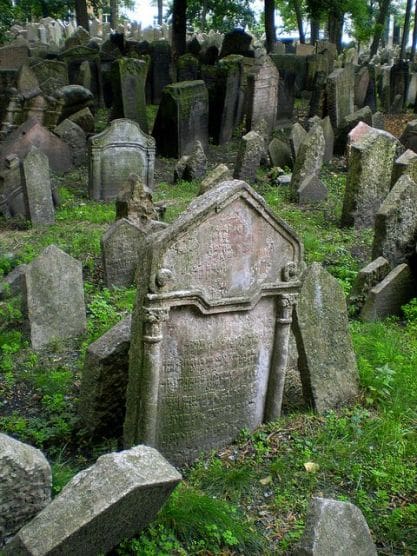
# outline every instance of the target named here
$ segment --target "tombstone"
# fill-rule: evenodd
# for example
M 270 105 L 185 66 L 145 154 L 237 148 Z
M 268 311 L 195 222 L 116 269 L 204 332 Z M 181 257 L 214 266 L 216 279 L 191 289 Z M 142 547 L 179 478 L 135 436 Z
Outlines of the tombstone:
M 177 66 L 177 81 L 191 81 L 200 79 L 200 68 L 198 59 L 194 55 L 187 53 L 178 58 L 176 66 Z
M 414 107 L 416 103 L 417 95 L 417 73 L 411 73 L 409 77 L 409 82 L 406 101 L 406 107 Z
M 206 172 L 207 164 L 207 158 L 201 143 L 197 141 L 191 154 L 182 156 L 175 167 L 174 174 L 174 183 L 180 180 L 191 181 L 203 178 Z
M 50 167 L 55 173 L 62 174 L 69 171 L 73 168 L 72 158 L 70 148 L 67 144 L 40 124 L 35 118 L 29 118 L 26 122 L 13 131 L 8 137 L 0 146 L 0 161 L 12 154 L 16 154 L 21 160 L 28 154 L 32 147 L 36 147 L 48 157 Z
M 393 113 L 398 113 L 402 112 L 406 101 L 409 81 L 409 65 L 407 61 L 399 61 L 391 67 L 390 76 L 390 80 L 391 98 L 393 101 L 389 110 Z M 398 97 L 398 101 L 394 103 L 395 98 Z
M 80 392 L 79 413 L 84 427 L 92 437 L 97 438 L 121 437 L 125 411 L 126 395 L 126 389 L 128 381 L 128 353 L 130 345 L 131 329 L 131 316 L 127 316 L 89 346 L 86 355 L 81 380 Z
M 328 192 L 326 187 L 319 177 L 316 175 L 311 175 L 313 176 L 308 176 L 302 181 L 300 186 L 297 191 L 297 195 L 298 203 L 302 205 L 304 204 L 320 202 L 326 199 Z
M 327 195 L 327 191 L 323 184 L 318 180 L 311 182 L 311 177 L 319 178 L 320 171 L 323 163 L 323 159 L 325 148 L 325 143 L 323 131 L 320 125 L 316 125 L 307 134 L 301 144 L 298 151 L 295 162 L 290 187 L 292 197 L 300 202 L 303 197 L 306 202 L 309 198 L 312 200 L 322 200 Z
M 262 158 L 265 156 L 265 143 L 263 137 L 254 131 L 251 131 L 243 136 L 239 144 L 239 148 L 234 170 L 234 178 L 245 180 L 253 184 L 256 180 L 256 173 L 260 166 Z
M 27 525 L 23 528 L 5 548 L 5 556 L 20 554 L 81 554 L 88 556 L 107 553 L 124 539 L 131 538 L 138 533 L 155 518 L 157 513 L 181 478 L 180 474 L 155 450 L 147 446 L 136 446 L 130 450 L 102 455 L 94 465 L 76 474 L 55 499 Z
M 113 95 L 112 118 L 127 118 L 138 123 L 144 133 L 148 133 L 148 125 L 146 113 L 146 108 L 145 87 L 147 71 L 147 65 L 145 61 L 131 58 L 122 58 L 113 62 L 112 69 L 113 81 L 112 79 Z
M 302 143 L 306 139 L 307 133 L 303 127 L 297 121 L 291 128 L 289 140 L 291 151 L 291 156 L 295 162 L 300 147 Z
M 116 199 L 116 219 L 125 218 L 140 225 L 140 226 L 145 227 L 153 221 L 158 220 L 158 214 L 152 198 L 152 193 L 143 183 L 138 176 L 134 174 L 130 174 L 126 183 Z
M 62 95 L 64 103 L 62 110 L 62 120 L 82 109 L 93 105 L 93 93 L 80 85 L 73 85 L 75 84 L 63 87 L 59 90 L 59 94 Z
M 378 257 L 359 271 L 352 285 L 351 291 L 349 295 L 349 305 L 354 305 L 358 313 L 362 308 L 371 289 L 384 279 L 390 273 L 390 263 L 383 257 Z
M 93 93 L 93 97 L 98 105 L 103 105 L 104 101 L 104 85 L 101 67 L 101 60 L 100 56 L 105 54 L 101 54 L 98 50 L 84 46 L 78 46 L 64 51 L 60 54 L 60 58 L 67 64 L 69 83 L 82 86 L 83 77 L 81 73 L 81 67 L 86 61 L 90 64 L 91 84 L 91 92 Z
M 85 132 L 81 127 L 69 119 L 65 119 L 54 129 L 54 133 L 63 140 L 70 146 L 72 153 L 72 158 L 75 168 L 86 163 L 86 155 L 87 141 Z
M 414 276 L 412 274 L 408 265 L 403 263 L 393 269 L 381 282 L 371 289 L 364 304 L 360 313 L 361 320 L 368 322 L 380 320 L 392 315 L 400 315 L 402 306 L 409 302 L 411 299 L 417 295 L 417 290 Z
M 296 72 L 287 69 L 279 70 L 278 92 L 277 121 L 286 120 L 290 120 L 293 118 L 293 114 L 295 97 L 295 92 Z
M 171 47 L 168 41 L 164 40 L 153 41 L 151 45 L 151 61 L 150 72 L 151 92 L 152 104 L 160 104 L 163 96 L 163 91 L 168 84 L 172 83 L 171 72 Z
M 48 157 L 37 148 L 33 147 L 22 161 L 22 184 L 26 210 L 26 216 L 34 226 L 53 224 L 55 220 L 55 213 L 51 187 Z
M 163 92 L 152 134 L 156 141 L 158 153 L 162 156 L 178 158 L 190 154 L 194 148 L 196 141 L 200 141 L 204 151 L 208 145 L 208 93 L 204 81 L 187 81 L 166 86 Z
M 283 168 L 286 166 L 292 169 L 293 161 L 290 148 L 287 143 L 277 138 L 275 138 L 269 143 L 268 150 L 272 166 L 277 167 Z
M 313 45 L 298 43 L 295 48 L 295 54 L 298 56 L 308 56 L 314 54 L 317 48 Z
M 206 177 L 202 180 L 200 184 L 199 195 L 205 194 L 208 190 L 212 189 L 219 184 L 224 181 L 230 180 L 233 178 L 231 170 L 224 164 L 219 164 L 208 173 Z
M 51 496 L 52 477 L 50 465 L 41 451 L 0 432 L 0 516 L 0 547 L 22 527 L 27 523 L 50 502 Z
M 132 333 L 125 427 L 125 443 L 130 445 L 142 442 L 157 447 L 169 460 L 178 464 L 193 460 L 203 451 L 227 444 L 245 427 L 252 430 L 263 421 L 276 418 L 280 412 L 292 307 L 299 284 L 297 269 L 302 256 L 300 243 L 291 230 L 268 209 L 264 201 L 243 181 L 224 182 L 196 199 L 185 213 L 166 229 L 149 237 L 140 254 L 138 295 L 132 323 Z
M 93 133 L 95 132 L 95 124 L 94 117 L 89 108 L 86 107 L 68 116 L 68 119 L 79 126 L 86 134 Z
M 417 153 L 417 119 L 411 121 L 407 123 L 406 127 L 399 139 L 406 149 L 410 149 Z
M 316 497 L 312 499 L 308 510 L 304 532 L 300 542 L 295 546 L 294 556 L 323 556 L 328 555 L 349 556 L 356 554 L 360 556 L 377 556 L 377 551 L 364 516 L 358 507 L 348 502 Z
M 367 94 L 370 81 L 370 75 L 368 65 L 359 67 L 355 75 L 354 82 L 354 102 L 355 106 L 359 109 L 365 106 L 365 102 Z
M 372 127 L 379 129 L 384 130 L 385 125 L 384 118 L 385 120 L 384 115 L 383 113 L 378 111 L 372 115 Z
M 308 116 L 310 117 L 317 116 L 322 119 L 326 114 L 327 110 L 327 96 L 326 91 L 327 77 L 326 73 L 322 72 L 317 72 L 314 77 L 311 88 L 312 89 L 311 94 Z
M 353 129 L 357 126 L 359 122 L 365 122 L 368 126 L 372 126 L 372 113 L 370 108 L 367 106 L 346 116 L 342 121 L 337 131 L 334 147 L 336 154 L 344 155 L 346 148 L 348 139 L 348 135 L 352 129 Z
M 248 99 L 246 119 L 246 127 L 247 131 L 254 129 L 258 123 L 262 120 L 266 121 L 268 134 L 270 137 L 275 127 L 278 101 L 278 91 L 279 73 L 270 58 L 266 56 L 261 66 L 256 74 L 249 75 L 248 80 Z
M 336 279 L 317 263 L 313 263 L 304 276 L 298 304 L 295 311 L 296 316 L 294 329 L 299 357 L 299 365 L 304 397 L 314 410 L 321 413 L 351 401 L 358 395 L 358 373 L 355 356 L 349 331 L 348 317 L 344 292 Z
M 311 129 L 314 125 L 319 124 L 322 128 L 324 136 L 325 142 L 325 150 L 323 159 L 327 162 L 331 161 L 333 157 L 334 147 L 334 133 L 329 116 L 324 117 L 326 118 L 321 119 L 317 115 L 308 119 L 308 129 Z
M 19 94 L 25 97 L 30 97 L 35 96 L 40 93 L 39 82 L 37 77 L 31 68 L 27 64 L 23 64 L 20 68 L 17 75 L 16 82 L 16 86 Z
M 354 82 L 352 70 L 351 68 L 346 68 L 342 69 L 336 69 L 328 76 L 326 85 L 327 101 L 327 108 L 333 128 L 339 128 L 342 123 L 343 119 L 354 111 Z
M 31 69 L 38 79 L 41 90 L 46 94 L 51 95 L 58 89 L 69 84 L 67 66 L 64 62 L 56 60 L 40 60 L 31 63 Z
M 19 295 L 23 290 L 25 286 L 25 274 L 27 265 L 21 264 L 16 267 L 4 277 L 0 283 L 0 300 L 2 300 Z
M 392 186 L 396 183 L 401 176 L 406 175 L 410 177 L 413 181 L 417 183 L 417 153 L 409 149 L 408 149 L 399 157 L 395 161 L 392 173 L 392 177 L 391 182 Z
M 10 217 L 21 216 L 27 219 L 27 210 L 21 186 L 22 179 L 19 158 L 15 155 L 7 155 L 4 161 L 5 168 L 0 174 L 0 211 L 6 218 Z
M 375 217 L 374 238 L 372 250 L 373 259 L 380 256 L 386 257 L 392 267 L 409 260 L 415 253 L 415 249 L 417 234 L 417 184 L 408 175 L 402 175 L 390 191 L 378 210 Z
M 90 34 L 82 26 L 78 26 L 71 35 L 71 36 L 66 39 L 64 49 L 67 50 L 75 47 L 82 46 L 86 45 L 90 40 Z
M 89 139 L 89 191 L 91 199 L 100 200 L 114 200 L 120 192 L 131 173 L 136 174 L 148 189 L 153 190 L 155 147 L 154 138 L 143 133 L 138 123 L 127 119 L 112 120 L 110 127 Z
M 28 265 L 25 273 L 26 285 L 26 302 L 32 348 L 36 350 L 42 348 L 55 339 L 65 340 L 82 334 L 86 328 L 86 320 L 81 263 L 58 248 L 54 245 L 49 245 L 41 254 Z
M 27 43 L 23 40 L 24 41 L 15 41 L 6 45 L 7 46 L 0 47 L 0 69 L 19 69 L 22 65 L 28 61 L 30 53 Z
M 373 128 L 361 123 L 350 132 L 348 169 L 342 213 L 342 226 L 348 226 L 353 225 L 357 228 L 361 228 L 373 226 L 375 215 L 390 189 L 391 185 L 391 176 L 393 164 L 396 157 L 399 143 L 397 139 L 387 132 Z

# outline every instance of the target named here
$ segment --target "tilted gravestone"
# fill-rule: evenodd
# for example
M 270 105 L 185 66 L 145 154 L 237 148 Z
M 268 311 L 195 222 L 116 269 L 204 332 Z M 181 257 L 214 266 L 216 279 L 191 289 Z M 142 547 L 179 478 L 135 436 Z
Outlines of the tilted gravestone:
M 354 79 L 352 69 L 348 67 L 343 69 L 340 68 L 335 70 L 328 76 L 326 85 L 327 99 L 327 110 L 334 128 L 339 128 L 344 118 L 354 111 Z
M 138 123 L 127 119 L 117 119 L 112 122 L 109 128 L 89 139 L 89 192 L 92 199 L 99 200 L 111 200 L 115 199 L 132 173 L 136 174 L 151 191 L 153 187 L 155 151 L 155 142 L 153 138 L 143 133 Z
M 54 245 L 50 245 L 35 259 L 28 265 L 25 272 L 27 317 L 29 322 L 31 344 L 34 349 L 38 349 L 57 339 L 67 339 L 82 334 L 86 328 L 86 320 L 81 263 Z
M 403 175 L 396 183 L 388 194 L 378 211 L 375 218 L 375 230 L 372 251 L 373 258 L 381 256 L 385 257 L 390 263 L 392 267 L 409 260 L 415 253 L 417 234 L 417 184 L 408 175 Z
M 320 171 L 322 166 L 325 149 L 325 141 L 322 127 L 317 123 L 308 133 L 304 138 L 298 150 L 291 180 L 290 189 L 292 197 L 299 202 L 320 201 L 324 199 L 327 195 L 327 188 L 320 182 L 319 177 Z
M 271 135 L 276 123 L 278 100 L 278 91 L 279 73 L 276 67 L 267 55 L 256 74 L 249 74 L 248 87 L 246 126 L 248 131 L 252 130 L 262 120 L 266 121 L 268 135 Z
M 112 81 L 113 95 L 112 118 L 127 118 L 137 122 L 144 133 L 148 133 L 148 125 L 146 113 L 146 107 L 145 88 L 147 72 L 147 64 L 144 60 L 140 60 L 131 58 L 122 58 L 113 62 L 112 69 Z
M 157 150 L 159 154 L 163 156 L 179 158 L 192 152 L 196 141 L 200 141 L 205 151 L 208 145 L 208 92 L 203 81 L 186 81 L 167 86 L 164 90 L 152 133 L 156 140 Z
M 256 178 L 256 174 L 262 159 L 265 155 L 265 142 L 261 135 L 254 131 L 251 131 L 242 137 L 240 142 L 235 165 L 234 174 L 234 178 L 245 180 L 251 183 L 255 182 Z
M 44 225 L 53 224 L 55 220 L 55 214 L 50 179 L 49 164 L 48 157 L 34 146 L 22 161 L 22 184 L 23 192 L 26 208 L 26 215 L 33 225 Z
M 353 225 L 357 228 L 361 228 L 373 225 L 376 213 L 390 190 L 393 164 L 400 146 L 399 141 L 393 136 L 387 132 L 372 128 L 361 122 L 349 134 L 350 139 L 348 143 L 348 171 L 342 213 L 342 225 L 346 226 Z
M 358 395 L 358 373 L 356 361 L 348 326 L 348 317 L 344 292 L 336 279 L 317 263 L 313 263 L 304 276 L 298 304 L 295 311 L 296 316 L 294 330 L 296 338 L 299 357 L 299 367 L 303 388 L 304 397 L 317 412 L 321 413 L 350 401 Z
M 50 465 L 41 451 L 4 434 L 0 433 L 0 550 L 4 541 L 13 535 L 30 520 L 50 502 L 51 495 L 52 477 Z
M 197 457 L 201 451 L 221 446 L 232 440 L 244 426 L 252 430 L 265 420 L 274 419 L 280 414 L 293 303 L 299 286 L 298 271 L 302 255 L 300 242 L 284 222 L 276 218 L 257 194 L 243 181 L 228 181 L 221 184 L 196 199 L 185 213 L 166 229 L 149 237 L 140 250 L 136 310 L 132 320 L 132 332 L 125 432 L 125 444 L 131 445 L 141 442 L 157 447 L 171 462 L 183 463 Z
M 11 542 L 5 548 L 5 556 L 21 554 L 81 554 L 88 556 L 107 553 L 124 539 L 133 537 L 152 521 L 174 488 L 181 479 L 181 475 L 155 450 L 147 446 L 136 446 L 132 449 L 116 453 L 110 453 L 100 457 L 94 465 L 78 473 L 52 502 L 29 523 L 21 529 Z
M 417 183 L 417 153 L 409 149 L 407 149 L 403 154 L 396 159 L 393 168 L 391 182 L 393 186 L 402 175 L 406 175 L 410 177 L 413 181 Z
M 383 280 L 390 273 L 390 263 L 383 257 L 378 257 L 359 271 L 352 285 L 351 291 L 349 295 L 349 304 L 355 306 L 357 312 L 359 312 L 365 302 L 370 290 Z
M 69 119 L 65 119 L 54 129 L 54 133 L 66 142 L 70 146 L 72 153 L 72 159 L 75 166 L 78 167 L 86 162 L 86 157 L 87 141 L 85 131 L 78 125 Z

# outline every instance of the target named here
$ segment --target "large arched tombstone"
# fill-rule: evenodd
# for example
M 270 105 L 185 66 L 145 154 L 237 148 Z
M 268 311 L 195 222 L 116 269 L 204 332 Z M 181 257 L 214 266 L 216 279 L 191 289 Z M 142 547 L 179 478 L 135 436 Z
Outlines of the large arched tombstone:
M 153 190 L 155 151 L 155 142 L 153 138 L 143 133 L 138 123 L 128 119 L 123 118 L 112 121 L 110 127 L 89 139 L 89 192 L 92 199 L 109 201 L 115 199 L 125 184 L 130 174 L 136 174 L 150 190 Z
M 233 440 L 242 428 L 253 429 L 264 421 L 276 418 L 280 414 L 293 306 L 300 286 L 298 271 L 302 263 L 302 246 L 290 228 L 267 208 L 262 198 L 245 182 L 235 180 L 224 182 L 200 197 L 169 227 L 148 237 L 142 246 L 137 273 L 138 295 L 133 319 L 125 432 L 126 445 L 134 445 L 141 442 L 156 447 L 173 463 L 180 464 L 193 460 L 203 451 L 219 447 Z

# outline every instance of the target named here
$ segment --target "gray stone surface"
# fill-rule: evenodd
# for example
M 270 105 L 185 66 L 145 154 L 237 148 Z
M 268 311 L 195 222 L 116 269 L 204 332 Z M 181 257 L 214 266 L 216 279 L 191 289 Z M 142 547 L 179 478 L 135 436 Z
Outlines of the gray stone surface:
M 0 549 L 5 541 L 12 536 L 23 526 L 27 523 L 50 502 L 51 494 L 52 476 L 50 466 L 41 451 L 4 434 L 0 433 Z
M 299 366 L 305 399 L 317 412 L 321 413 L 345 403 L 352 401 L 358 393 L 358 374 L 355 356 L 349 331 L 347 310 L 344 293 L 337 280 L 317 263 L 313 263 L 304 276 L 298 304 L 295 311 L 296 316 L 294 332 L 296 337 L 299 356 Z
M 385 278 L 390 273 L 390 263 L 383 257 L 378 257 L 359 271 L 352 286 L 352 287 L 349 297 L 349 303 L 355 305 L 358 312 L 361 309 L 365 302 L 368 295 L 369 291 Z
M 145 61 L 132 58 L 122 58 L 113 62 L 112 69 L 112 83 L 113 95 L 112 118 L 128 118 L 138 123 L 144 133 L 148 133 L 148 125 L 146 113 L 146 106 L 145 89 L 148 65 Z
M 315 125 L 308 133 L 305 137 L 299 148 L 295 163 L 290 186 L 292 196 L 299 201 L 304 187 L 306 198 L 308 195 L 308 189 L 309 185 L 306 180 L 310 180 L 313 178 L 318 178 L 322 167 L 325 148 L 325 143 L 323 131 L 321 125 Z M 317 190 L 319 199 L 323 198 L 324 190 L 319 184 L 314 189 L 314 184 L 310 183 L 310 191 Z
M 143 133 L 138 123 L 127 119 L 118 119 L 111 122 L 111 126 L 101 133 L 89 139 L 89 190 L 91 198 L 98 200 L 115 200 L 132 173 L 137 175 L 148 189 L 153 190 L 155 150 L 155 142 L 153 138 Z
M 178 162 L 174 171 L 174 182 L 180 180 L 191 181 L 203 178 L 206 172 L 207 164 L 207 158 L 202 145 L 200 141 L 197 141 L 192 151 L 189 155 L 184 155 Z
M 299 287 L 298 270 L 302 260 L 301 244 L 289 227 L 267 208 L 263 199 L 246 184 L 238 180 L 224 182 L 195 199 L 186 212 L 167 228 L 149 237 L 147 243 L 141 246 L 138 269 L 138 292 L 135 312 L 132 319 L 132 333 L 125 427 L 125 443 L 130 445 L 140 442 L 155 446 L 172 462 L 181 463 L 195 459 L 201 452 L 227 444 L 244 426 L 251 430 L 264 421 L 276 418 L 280 413 L 286 365 L 292 308 Z
M 66 142 L 71 147 L 73 163 L 77 167 L 86 163 L 87 156 L 86 158 L 87 150 L 87 143 L 86 134 L 82 128 L 72 120 L 65 119 L 54 129 L 54 133 Z
M 50 245 L 35 259 L 27 266 L 25 274 L 26 279 L 27 305 L 31 344 L 34 349 L 42 348 L 55 339 L 67 339 L 82 334 L 86 328 L 86 317 L 81 263 L 54 245 Z
M 287 143 L 277 138 L 273 138 L 269 144 L 268 149 L 269 154 L 271 163 L 273 167 L 278 167 L 282 168 L 287 167 L 292 168 L 293 164 L 293 161 L 290 148 Z
M 292 157 L 295 162 L 300 147 L 307 135 L 306 130 L 297 122 L 292 126 L 289 139 Z
M 278 91 L 279 73 L 276 67 L 269 57 L 265 56 L 257 72 L 249 75 L 248 84 L 248 98 L 246 122 L 247 131 L 253 130 L 261 120 L 265 120 L 268 136 L 270 136 L 275 127 L 277 113 L 278 99 Z
M 374 230 L 374 238 L 372 250 L 373 259 L 380 256 L 386 257 L 392 267 L 409 260 L 415 253 L 415 248 L 417 236 L 417 184 L 408 175 L 402 175 L 390 191 L 376 214 Z
M 22 182 L 23 192 L 26 208 L 26 215 L 33 225 L 44 225 L 53 224 L 55 220 L 55 213 L 51 187 L 48 157 L 41 151 L 33 146 L 22 162 Z
M 410 177 L 413 181 L 417 183 L 417 153 L 409 149 L 407 149 L 403 154 L 396 159 L 393 168 L 391 182 L 392 186 L 396 185 L 395 184 L 402 175 L 406 175 Z
M 377 556 L 377 552 L 365 519 L 359 508 L 351 503 L 317 497 L 312 499 L 308 511 L 305 529 L 300 542 L 294 550 L 294 556 L 353 556 Z
M 263 138 L 256 131 L 251 131 L 243 136 L 240 142 L 234 170 L 234 178 L 245 180 L 250 183 L 254 183 L 256 180 L 256 173 L 260 165 L 265 153 L 265 143 Z
M 152 192 L 147 188 L 139 177 L 134 174 L 130 174 L 127 181 L 123 187 L 116 200 L 116 219 L 125 218 L 144 227 L 148 225 L 152 221 L 158 220 L 158 215 L 157 210 L 153 202 Z
M 311 176 L 307 176 L 301 183 L 299 188 L 297 192 L 298 198 L 298 202 L 301 204 L 320 202 L 324 200 L 327 196 L 328 192 L 326 187 L 317 175 L 313 175 Z
M 78 110 L 72 114 L 68 115 L 68 119 L 76 124 L 83 129 L 86 134 L 94 133 L 95 127 L 94 117 L 89 107 L 85 107 L 80 110 Z
M 354 111 L 354 81 L 353 72 L 351 67 L 335 69 L 328 77 L 326 86 L 328 114 L 330 117 L 333 128 L 338 128 L 341 126 L 343 119 Z
M 362 122 L 350 132 L 348 167 L 348 171 L 342 213 L 342 225 L 346 226 L 353 225 L 357 228 L 369 227 L 373 225 L 376 213 L 390 190 L 393 164 L 397 156 L 397 151 L 400 147 L 398 140 L 390 133 L 372 128 Z
M 385 123 L 384 120 L 384 115 L 383 113 L 378 111 L 379 112 L 374 113 L 372 117 L 372 125 L 374 128 L 384 130 Z
M 21 556 L 31 554 L 40 556 L 58 554 L 93 556 L 106 553 L 123 540 L 131 537 L 138 533 L 155 518 L 157 513 L 181 478 L 180 474 L 155 450 L 146 446 L 137 446 L 129 450 L 101 456 L 94 465 L 76 475 L 50 504 L 16 535 L 12 542 L 7 545 L 5 551 L 6 556 Z
M 126 389 L 128 382 L 128 353 L 130 345 L 131 327 L 131 316 L 128 316 L 113 327 L 88 347 L 81 379 L 79 409 L 80 416 L 84 427 L 92 437 L 103 438 L 118 437 L 122 436 L 126 399 Z
M 10 273 L 5 276 L 0 283 L 0 300 L 15 296 L 24 292 L 25 290 L 25 274 L 27 266 L 28 265 L 22 264 L 13 269 Z
M 380 320 L 388 316 L 401 314 L 401 307 L 410 301 L 417 293 L 416 282 L 407 264 L 403 263 L 394 268 L 381 282 L 371 289 L 359 317 L 364 321 L 371 321 Z
M 207 191 L 211 189 L 223 181 L 232 179 L 232 171 L 224 164 L 219 164 L 209 172 L 206 177 L 202 180 L 200 184 L 199 195 L 203 194 Z
M 348 115 L 343 119 L 337 132 L 337 136 L 335 142 L 335 153 L 344 155 L 348 140 L 348 135 L 352 129 L 354 129 L 359 122 L 363 122 L 372 127 L 372 113 L 370 108 L 366 106 Z
M 400 137 L 400 142 L 404 145 L 406 149 L 410 149 L 417 153 L 417 119 L 408 122 L 405 129 Z

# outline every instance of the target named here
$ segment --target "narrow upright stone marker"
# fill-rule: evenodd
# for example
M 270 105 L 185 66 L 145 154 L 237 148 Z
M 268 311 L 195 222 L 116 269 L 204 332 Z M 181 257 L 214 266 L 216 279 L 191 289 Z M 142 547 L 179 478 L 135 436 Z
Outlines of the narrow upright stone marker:
M 27 215 L 33 225 L 44 225 L 53 224 L 55 220 L 55 214 L 51 187 L 48 157 L 34 146 L 22 161 L 22 183 L 25 202 L 27 211 Z

